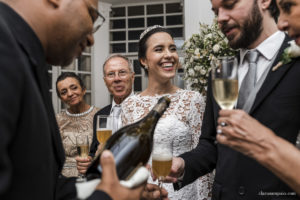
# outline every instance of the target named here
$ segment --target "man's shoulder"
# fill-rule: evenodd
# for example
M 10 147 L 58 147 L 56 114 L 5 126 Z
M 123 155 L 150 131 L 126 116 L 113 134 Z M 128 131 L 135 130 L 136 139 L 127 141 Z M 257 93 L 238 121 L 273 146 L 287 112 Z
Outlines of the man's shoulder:
M 97 112 L 96 113 L 95 115 L 109 115 L 110 113 L 110 109 L 111 111 L 112 104 L 110 104 L 106 106 L 101 109 Z

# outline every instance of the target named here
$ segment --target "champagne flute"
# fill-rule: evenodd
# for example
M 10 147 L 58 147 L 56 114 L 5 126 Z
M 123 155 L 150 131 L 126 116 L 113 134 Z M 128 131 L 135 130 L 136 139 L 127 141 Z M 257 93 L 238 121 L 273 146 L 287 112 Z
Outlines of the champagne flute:
M 222 109 L 229 109 L 229 110 L 233 109 L 238 97 L 238 62 L 235 56 L 228 57 L 224 56 L 216 59 L 212 61 L 212 85 L 213 95 L 216 101 Z
M 78 155 L 82 158 L 88 158 L 89 150 L 89 140 L 87 135 L 80 135 L 76 137 L 76 143 L 77 151 Z M 86 180 L 84 174 L 79 173 L 78 176 L 77 180 L 78 182 L 82 182 Z
M 158 178 L 158 185 L 161 189 L 162 187 L 162 183 L 169 174 L 171 170 L 172 162 L 172 155 L 173 147 L 173 143 L 169 141 L 162 141 L 164 140 L 160 141 L 154 142 L 153 146 L 152 157 L 152 171 L 154 175 Z
M 108 139 L 112 134 L 113 118 L 107 115 L 101 115 L 97 116 L 97 139 L 100 144 L 103 148 L 104 145 Z

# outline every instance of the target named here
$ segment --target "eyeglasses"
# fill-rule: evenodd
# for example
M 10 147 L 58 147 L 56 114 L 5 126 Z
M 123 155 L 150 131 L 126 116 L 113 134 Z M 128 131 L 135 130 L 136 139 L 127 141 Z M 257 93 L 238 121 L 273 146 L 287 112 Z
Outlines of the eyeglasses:
M 106 78 L 110 79 L 114 79 L 116 76 L 117 73 L 118 77 L 122 78 L 126 78 L 127 76 L 130 72 L 129 72 L 125 70 L 121 70 L 117 72 L 110 72 L 105 75 Z
M 105 21 L 105 19 L 103 15 L 92 5 L 85 0 L 83 0 L 86 4 L 88 8 L 89 12 L 90 15 L 93 22 L 93 29 L 92 33 L 94 33 L 102 26 Z

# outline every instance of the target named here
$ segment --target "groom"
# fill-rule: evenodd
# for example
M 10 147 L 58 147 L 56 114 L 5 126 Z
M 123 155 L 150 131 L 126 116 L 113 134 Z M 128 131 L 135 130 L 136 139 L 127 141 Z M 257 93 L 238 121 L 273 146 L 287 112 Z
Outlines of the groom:
M 228 39 L 230 46 L 236 49 L 240 48 L 240 64 L 238 72 L 239 78 L 239 99 L 237 104 L 238 108 L 243 109 L 263 124 L 267 126 L 283 138 L 295 144 L 297 135 L 300 128 L 300 80 L 298 75 L 300 71 L 300 63 L 299 59 L 282 66 L 275 71 L 271 70 L 280 60 L 280 56 L 288 45 L 289 38 L 282 32 L 277 31 L 276 20 L 278 13 L 275 0 L 241 0 L 237 1 L 225 0 L 211 0 L 212 8 L 218 19 L 219 26 Z M 212 200 L 221 200 L 243 199 L 247 200 L 266 199 L 300 199 L 289 187 L 257 162 L 226 146 L 215 143 L 217 122 L 219 107 L 213 97 L 210 78 L 208 86 L 207 103 L 203 121 L 202 134 L 197 147 L 191 151 L 174 158 L 170 180 L 175 182 L 174 187 L 179 189 L 192 182 L 198 178 L 216 169 L 216 174 L 212 192 Z M 246 95 L 245 92 L 249 86 L 249 80 L 255 77 L 255 86 Z M 249 62 L 255 63 L 256 69 L 252 75 L 248 75 Z M 258 58 L 254 61 L 249 61 L 249 50 L 256 52 Z

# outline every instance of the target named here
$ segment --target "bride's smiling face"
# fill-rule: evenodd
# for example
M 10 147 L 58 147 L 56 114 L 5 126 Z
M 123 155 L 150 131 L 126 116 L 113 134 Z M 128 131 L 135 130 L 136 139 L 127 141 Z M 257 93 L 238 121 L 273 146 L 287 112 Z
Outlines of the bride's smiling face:
M 142 64 L 148 67 L 148 77 L 151 78 L 162 80 L 166 81 L 172 79 L 175 75 L 179 60 L 177 52 L 176 47 L 172 38 L 168 33 L 164 32 L 158 32 L 149 37 L 146 43 L 147 45 L 146 55 L 144 59 L 140 59 Z

